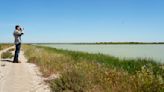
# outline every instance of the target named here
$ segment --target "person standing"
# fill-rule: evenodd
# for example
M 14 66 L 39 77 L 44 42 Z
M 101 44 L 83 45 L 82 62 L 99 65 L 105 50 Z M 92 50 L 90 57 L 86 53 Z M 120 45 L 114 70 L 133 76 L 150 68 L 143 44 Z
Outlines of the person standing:
M 23 30 L 18 24 L 17 26 L 16 24 L 15 29 L 13 34 L 15 39 L 14 44 L 15 42 L 15 53 L 13 63 L 22 63 L 18 60 L 20 51 L 21 45 L 21 37 L 24 33 L 23 34 Z

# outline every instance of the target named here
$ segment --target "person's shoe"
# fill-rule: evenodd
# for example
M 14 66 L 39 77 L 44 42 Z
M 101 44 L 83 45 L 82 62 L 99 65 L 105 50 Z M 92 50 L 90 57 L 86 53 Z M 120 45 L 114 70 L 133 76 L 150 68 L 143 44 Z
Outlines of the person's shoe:
M 21 61 L 13 61 L 13 63 L 21 63 Z
M 17 63 L 17 61 L 13 61 L 13 63 Z
M 19 63 L 21 63 L 21 61 L 16 62 Z

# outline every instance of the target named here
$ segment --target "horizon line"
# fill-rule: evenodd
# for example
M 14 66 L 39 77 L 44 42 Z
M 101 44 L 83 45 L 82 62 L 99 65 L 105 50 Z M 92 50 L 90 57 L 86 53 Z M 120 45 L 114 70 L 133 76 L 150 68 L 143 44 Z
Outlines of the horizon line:
M 137 43 L 143 44 L 141 43 L 148 43 L 152 44 L 152 43 L 156 44 L 163 43 L 164 45 L 164 41 L 151 41 L 153 42 L 144 41 L 146 42 L 142 41 L 133 41 L 135 42 L 131 41 L 113 41 L 111 42 L 23 42 L 23 44 L 107 44 L 108 43 L 108 44 L 112 43 L 110 44 L 114 43 L 112 44 L 119 43 L 130 43 L 128 44 L 132 43 L 136 44 L 134 43 L 138 44 Z M 0 44 L 15 44 L 12 42 L 0 42 Z

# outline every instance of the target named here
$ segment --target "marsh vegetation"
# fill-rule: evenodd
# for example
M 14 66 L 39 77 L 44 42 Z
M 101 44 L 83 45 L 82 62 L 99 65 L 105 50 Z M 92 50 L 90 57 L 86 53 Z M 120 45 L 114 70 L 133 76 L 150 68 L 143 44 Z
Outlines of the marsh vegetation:
M 83 52 L 73 51 L 62 50 L 48 47 L 35 46 L 29 45 L 25 45 L 24 48 L 25 54 L 28 59 L 29 63 L 34 63 L 40 67 L 40 71 L 41 71 L 44 77 L 48 77 L 54 74 L 60 74 L 60 77 L 56 79 L 52 79 L 48 81 L 50 85 L 52 92 L 107 92 L 124 92 L 122 91 L 131 92 L 163 92 L 164 90 L 164 65 L 148 59 L 137 59 L 125 60 L 121 60 L 118 58 L 112 56 L 100 54 L 91 54 Z

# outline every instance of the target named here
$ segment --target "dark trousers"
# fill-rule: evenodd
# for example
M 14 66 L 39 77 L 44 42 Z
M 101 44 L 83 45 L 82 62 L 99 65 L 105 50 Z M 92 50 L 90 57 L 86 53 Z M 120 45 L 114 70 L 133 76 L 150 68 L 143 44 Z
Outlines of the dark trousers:
M 14 61 L 14 62 L 18 62 L 18 59 L 21 46 L 21 43 L 17 44 L 15 46 L 16 51 L 15 49 Z

